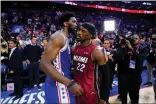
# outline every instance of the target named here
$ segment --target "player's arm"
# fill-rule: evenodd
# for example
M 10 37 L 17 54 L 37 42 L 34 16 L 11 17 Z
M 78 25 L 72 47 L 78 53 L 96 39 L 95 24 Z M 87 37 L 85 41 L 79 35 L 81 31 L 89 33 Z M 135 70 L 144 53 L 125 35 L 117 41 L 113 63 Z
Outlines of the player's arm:
M 109 86 L 109 77 L 110 79 L 109 74 L 109 69 L 108 69 L 106 64 L 106 60 L 104 56 L 105 56 L 103 52 L 101 50 L 97 49 L 95 49 L 92 54 L 92 60 L 98 65 L 98 69 L 101 73 L 102 76 L 104 80 L 105 81 L 100 83 L 105 83 L 103 87 L 100 91 L 102 91 L 103 95 L 100 95 L 100 104 L 102 104 L 106 103 L 107 99 L 107 98 L 109 95 L 108 96 Z
M 57 81 L 66 85 L 69 85 L 71 82 L 71 80 L 65 77 L 57 71 L 55 67 L 52 64 L 52 63 L 56 57 L 62 47 L 64 46 L 65 42 L 64 38 L 58 33 L 55 34 L 50 37 L 50 39 L 49 43 L 48 43 L 43 55 L 40 63 L 40 67 L 42 71 Z
M 106 63 L 106 59 L 104 53 L 99 49 L 97 48 L 93 50 L 92 54 L 91 58 L 92 56 L 92 59 L 96 64 L 100 66 L 105 64 Z

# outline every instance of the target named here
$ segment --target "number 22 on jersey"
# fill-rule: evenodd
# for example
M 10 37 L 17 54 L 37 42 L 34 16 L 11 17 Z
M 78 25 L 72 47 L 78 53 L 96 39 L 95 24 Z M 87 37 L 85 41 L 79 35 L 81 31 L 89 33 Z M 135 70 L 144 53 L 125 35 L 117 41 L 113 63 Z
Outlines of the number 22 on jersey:
M 81 72 L 83 72 L 84 67 L 85 69 L 85 64 L 78 63 L 77 66 L 77 68 L 76 69 Z

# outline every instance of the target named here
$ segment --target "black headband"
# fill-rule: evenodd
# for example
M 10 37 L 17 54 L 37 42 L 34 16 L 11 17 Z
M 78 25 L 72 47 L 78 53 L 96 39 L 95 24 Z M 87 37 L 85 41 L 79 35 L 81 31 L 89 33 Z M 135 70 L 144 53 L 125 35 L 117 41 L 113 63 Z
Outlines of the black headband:
M 91 35 L 95 36 L 96 34 L 96 29 L 94 25 L 89 23 L 83 23 L 81 26 L 88 30 L 91 34 Z

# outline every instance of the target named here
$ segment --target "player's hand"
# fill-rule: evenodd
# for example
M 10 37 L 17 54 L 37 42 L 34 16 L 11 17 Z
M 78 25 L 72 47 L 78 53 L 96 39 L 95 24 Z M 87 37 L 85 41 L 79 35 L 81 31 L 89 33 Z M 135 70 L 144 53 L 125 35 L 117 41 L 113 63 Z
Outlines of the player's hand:
M 82 88 L 79 84 L 76 83 L 72 85 L 70 89 L 73 94 L 77 96 L 79 96 L 83 94 L 84 92 Z

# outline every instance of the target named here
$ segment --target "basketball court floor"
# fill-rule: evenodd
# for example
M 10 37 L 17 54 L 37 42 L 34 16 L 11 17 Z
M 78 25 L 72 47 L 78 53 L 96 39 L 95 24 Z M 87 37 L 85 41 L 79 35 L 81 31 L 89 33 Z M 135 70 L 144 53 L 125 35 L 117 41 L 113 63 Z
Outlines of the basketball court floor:
M 29 92 L 27 92 L 27 88 L 26 88 L 23 90 L 24 94 L 21 99 L 15 100 L 16 101 L 11 100 L 15 97 L 9 97 L 9 93 L 10 94 L 14 91 L 2 91 L 1 94 L 1 104 L 12 104 L 17 103 L 15 104 L 28 103 L 32 103 L 30 104 L 38 103 L 36 104 L 41 103 L 45 103 L 45 95 L 44 91 L 45 85 L 43 84 L 45 83 L 41 84 L 40 85 L 42 89 L 40 90 L 37 89 L 37 87 L 35 87 Z M 147 80 L 147 73 L 145 69 L 142 74 L 142 82 L 141 86 L 139 99 L 139 103 L 149 104 L 152 103 L 152 104 L 156 103 L 154 99 L 154 93 L 152 85 L 151 87 L 147 87 L 143 86 L 143 82 L 144 84 Z M 118 93 L 118 82 L 116 77 L 115 76 L 113 83 L 113 88 L 110 92 L 110 100 L 109 98 L 110 103 L 117 104 L 117 103 L 121 103 L 119 99 L 117 99 Z M 130 104 L 130 101 L 128 97 L 128 101 Z
M 149 104 L 153 104 L 156 103 L 154 97 L 153 87 L 146 87 L 141 89 L 140 90 L 139 99 L 139 103 Z M 115 96 L 111 96 L 109 99 L 110 103 L 117 104 L 117 103 L 121 103 L 119 99 L 117 99 L 117 96 L 119 95 L 113 95 Z M 127 95 L 128 99 L 128 103 L 130 103 L 129 95 L 128 97 Z
M 37 92 L 37 91 L 33 93 L 29 92 L 31 93 L 25 93 L 23 97 L 20 99 L 13 101 L 11 100 L 15 97 L 11 97 L 5 96 L 3 95 L 1 100 L 1 104 L 16 103 L 20 104 L 21 103 L 45 103 L 44 96 L 45 95 L 43 91 Z M 156 104 L 155 99 L 154 101 L 154 96 L 153 87 L 148 87 L 140 89 L 140 96 L 139 103 L 150 104 L 154 104 L 154 103 Z M 115 104 L 119 103 L 119 104 L 121 103 L 119 99 L 117 99 L 117 96 L 119 95 L 112 95 L 114 96 L 110 96 L 109 100 L 111 104 Z M 128 103 L 130 103 L 129 96 L 127 96 L 128 98 Z

